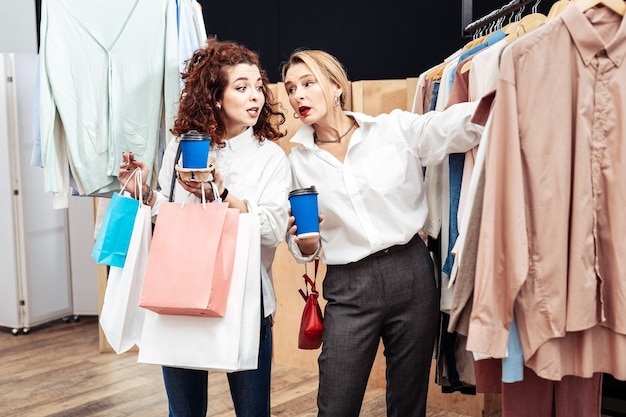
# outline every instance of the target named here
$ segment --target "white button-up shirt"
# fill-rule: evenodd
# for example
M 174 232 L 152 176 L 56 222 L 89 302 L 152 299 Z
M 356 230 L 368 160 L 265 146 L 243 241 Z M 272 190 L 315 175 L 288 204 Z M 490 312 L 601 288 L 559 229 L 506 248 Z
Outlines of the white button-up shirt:
M 318 198 L 319 212 L 325 216 L 320 228 L 322 261 L 327 264 L 344 264 L 360 260 L 373 253 L 397 244 L 407 243 L 423 226 L 427 213 L 422 167 L 441 163 L 449 153 L 466 151 L 477 145 L 483 128 L 469 121 L 477 103 L 460 103 L 443 112 L 431 112 L 423 115 L 397 110 L 374 117 L 359 113 L 345 113 L 355 118 L 360 127 L 352 135 L 343 164 L 328 152 L 314 145 L 312 126 L 302 126 L 290 141 L 304 145 L 293 148 L 289 156 L 294 180 L 294 189 L 315 185 L 319 193 Z M 302 256 L 291 237 L 289 244 L 290 249 L 299 262 L 311 259 Z
M 225 142 L 225 147 L 219 149 L 211 148 L 209 157 L 217 157 L 217 168 L 224 178 L 224 186 L 228 189 L 229 193 L 246 202 L 249 212 L 257 215 L 260 223 L 261 261 L 260 271 L 262 283 L 264 310 L 266 316 L 274 313 L 276 308 L 276 299 L 272 279 L 271 268 L 277 246 L 283 241 L 288 219 L 288 203 L 287 198 L 291 181 L 291 174 L 286 155 L 279 145 L 266 139 L 261 143 L 254 137 L 252 129 L 248 128 L 245 132 Z M 168 201 L 178 142 L 174 139 L 168 146 L 164 155 L 162 167 L 159 174 L 159 181 L 162 191 L 158 193 L 156 202 L 152 209 L 152 214 L 156 215 L 161 202 Z M 200 199 L 189 193 L 176 182 L 174 201 L 199 203 Z

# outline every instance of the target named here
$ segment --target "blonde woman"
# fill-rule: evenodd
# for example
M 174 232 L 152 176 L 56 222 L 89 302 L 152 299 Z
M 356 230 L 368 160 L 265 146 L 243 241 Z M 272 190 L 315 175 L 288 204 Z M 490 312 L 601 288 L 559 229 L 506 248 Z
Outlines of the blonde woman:
M 323 248 L 322 261 L 328 266 L 322 289 L 326 300 L 323 345 L 319 360 L 318 415 L 322 417 L 358 417 L 371 368 L 381 339 L 385 348 L 387 384 L 387 415 L 393 417 L 425 416 L 430 365 L 439 321 L 439 306 L 432 259 L 426 246 L 418 234 L 426 219 L 427 209 L 422 174 L 423 167 L 442 163 L 449 153 L 467 151 L 478 143 L 483 128 L 470 122 L 476 103 L 458 104 L 443 112 L 420 115 L 398 110 L 374 117 L 344 110 L 350 99 L 350 84 L 342 64 L 330 54 L 317 50 L 297 50 L 282 67 L 283 81 L 296 116 L 304 123 L 291 140 L 303 146 L 293 148 L 289 156 L 295 188 L 317 186 L 321 222 L 319 237 L 299 239 L 293 216 L 288 223 L 288 244 L 293 255 L 300 262 L 311 261 Z

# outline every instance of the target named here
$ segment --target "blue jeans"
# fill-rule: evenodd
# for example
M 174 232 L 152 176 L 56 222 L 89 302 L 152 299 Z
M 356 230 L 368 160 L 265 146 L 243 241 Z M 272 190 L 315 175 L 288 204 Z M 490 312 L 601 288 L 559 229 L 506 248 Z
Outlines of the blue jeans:
M 227 375 L 235 411 L 237 417 L 270 417 L 270 384 L 272 348 L 271 316 L 264 319 L 259 352 L 258 369 L 229 373 Z M 162 371 L 169 404 L 169 417 L 206 417 L 208 404 L 208 371 L 177 368 L 163 366 Z

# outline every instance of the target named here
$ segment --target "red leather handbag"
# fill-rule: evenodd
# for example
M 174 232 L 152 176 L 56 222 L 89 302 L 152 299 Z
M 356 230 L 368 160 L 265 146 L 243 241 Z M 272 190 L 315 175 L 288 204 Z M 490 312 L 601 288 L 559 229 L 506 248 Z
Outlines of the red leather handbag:
M 322 312 L 318 302 L 319 293 L 316 290 L 315 285 L 319 261 L 317 257 L 315 260 L 315 273 L 313 281 L 306 272 L 306 263 L 305 266 L 305 273 L 303 277 L 305 281 L 306 293 L 301 289 L 298 290 L 305 301 L 305 306 L 302 315 L 298 341 L 298 347 L 301 349 L 316 349 L 320 347 L 322 343 L 323 327 L 324 329 Z

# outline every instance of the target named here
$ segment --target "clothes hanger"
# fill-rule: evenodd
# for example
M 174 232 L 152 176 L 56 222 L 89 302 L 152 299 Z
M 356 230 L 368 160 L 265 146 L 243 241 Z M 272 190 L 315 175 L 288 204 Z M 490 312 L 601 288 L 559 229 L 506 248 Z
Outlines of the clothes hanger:
M 551 7 L 548 13 L 546 21 L 550 21 L 556 17 L 570 4 L 570 0 L 557 0 Z
M 545 23 L 547 18 L 546 16 L 538 12 L 538 7 L 541 0 L 537 0 L 531 9 L 531 13 L 525 16 L 521 17 L 525 7 L 523 6 L 520 10 L 515 13 L 514 21 L 510 22 L 513 16 L 509 19 L 509 23 L 502 28 L 502 31 L 508 35 L 504 38 L 509 43 L 516 39 L 520 36 Z M 463 65 L 460 71 L 462 74 L 470 70 L 473 62 L 470 60 Z
M 427 74 L 425 78 L 428 79 L 439 80 L 442 78 L 442 74 L 444 69 L 446 65 L 446 63 L 445 62 L 440 64 L 433 69 L 428 73 Z
M 484 27 L 489 23 L 494 21 L 511 13 L 515 14 L 517 10 L 524 7 L 528 4 L 533 2 L 533 0 L 511 0 L 511 1 L 498 9 L 494 10 L 490 13 L 471 23 L 466 26 L 463 30 L 464 34 L 469 34 L 475 32 L 477 28 Z
M 466 43 L 463 48 L 466 51 L 480 44 L 486 40 L 488 36 L 490 29 L 490 28 L 483 27 L 476 31 L 476 32 L 473 37 L 473 39 Z
M 489 34 L 485 34 L 472 40 L 465 44 L 464 49 L 468 50 L 473 48 L 473 47 L 477 46 L 482 43 L 487 39 L 488 35 Z
M 467 51 L 485 42 L 490 35 L 492 30 L 493 24 L 486 31 L 486 33 L 473 39 L 464 46 L 464 50 Z M 466 62 L 461 69 L 461 74 L 467 72 L 471 67 L 471 60 Z M 483 32 L 481 29 L 481 33 Z
M 472 60 L 465 62 L 461 68 L 460 73 L 463 74 L 470 70 L 472 66 Z
M 518 22 L 514 30 L 505 37 L 506 41 L 510 43 L 524 34 L 529 32 L 534 29 L 546 22 L 547 16 L 540 13 L 532 13 L 525 16 Z
M 516 24 L 517 23 L 514 19 L 516 18 L 516 14 L 514 11 L 509 18 L 507 24 L 502 27 L 502 31 L 506 34 L 508 35 L 512 30 Z
M 624 16 L 626 9 L 626 3 L 622 0 L 575 0 L 576 4 L 579 8 L 583 12 L 597 6 L 603 6 L 607 7 L 612 10 L 619 15 Z
M 518 20 L 517 24 L 510 32 L 506 37 L 505 40 L 510 43 L 524 34 L 529 32 L 546 22 L 547 16 L 544 15 L 538 12 L 538 7 L 541 1 L 542 0 L 537 0 L 531 9 L 531 13 L 525 16 Z
M 469 50 L 485 42 L 489 37 L 493 33 L 503 29 L 503 23 L 506 17 L 504 16 L 495 20 L 486 28 L 481 29 L 477 36 L 476 36 L 464 46 L 464 50 Z

